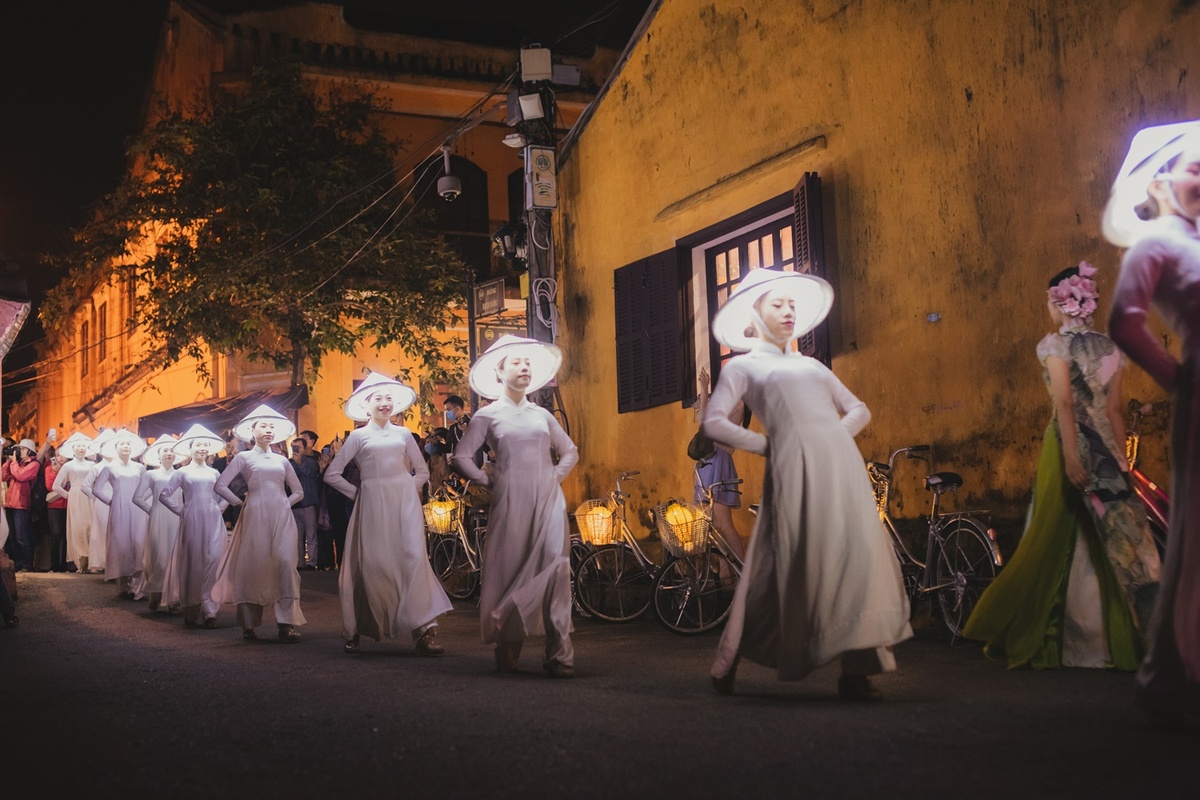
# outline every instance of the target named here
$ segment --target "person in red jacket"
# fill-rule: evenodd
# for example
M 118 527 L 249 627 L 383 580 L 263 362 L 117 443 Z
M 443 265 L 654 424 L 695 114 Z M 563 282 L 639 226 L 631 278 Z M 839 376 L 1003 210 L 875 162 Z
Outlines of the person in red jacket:
M 30 508 L 33 485 L 39 477 L 41 464 L 38 460 L 37 446 L 31 439 L 22 439 L 3 461 L 0 473 L 7 486 L 5 498 L 5 508 L 12 537 L 8 549 L 17 571 L 32 570 L 33 530 Z

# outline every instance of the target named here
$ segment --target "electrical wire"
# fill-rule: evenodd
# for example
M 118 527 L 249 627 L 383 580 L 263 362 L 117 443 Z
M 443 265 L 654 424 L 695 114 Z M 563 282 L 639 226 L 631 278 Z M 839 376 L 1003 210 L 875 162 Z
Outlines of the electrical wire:
M 535 313 L 539 322 L 551 331 L 552 340 L 557 340 L 559 321 L 558 311 L 555 303 L 557 291 L 557 284 L 555 278 L 537 278 L 532 281 L 530 289 L 534 299 Z

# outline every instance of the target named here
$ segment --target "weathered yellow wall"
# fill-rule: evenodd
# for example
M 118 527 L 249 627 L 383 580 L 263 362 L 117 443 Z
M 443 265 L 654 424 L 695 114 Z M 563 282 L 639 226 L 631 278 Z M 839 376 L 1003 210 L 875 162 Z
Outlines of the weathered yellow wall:
M 571 502 L 599 493 L 618 469 L 641 468 L 642 506 L 688 490 L 691 467 L 683 448 L 695 428 L 692 412 L 676 404 L 624 415 L 616 414 L 612 271 L 792 188 L 806 170 L 817 170 L 825 183 L 826 254 L 835 267 L 834 370 L 873 410 L 873 423 L 858 439 L 864 457 L 883 458 L 890 448 L 923 441 L 935 445 L 935 467 L 963 472 L 968 490 L 957 502 L 992 505 L 1010 518 L 1021 514 L 1050 407 L 1035 354 L 1036 343 L 1049 330 L 1044 289 L 1051 274 L 1084 258 L 1101 267 L 1101 292 L 1108 296 L 1120 257 L 1099 235 L 1099 216 L 1130 137 L 1143 125 L 1200 117 L 1200 9 L 1188 2 L 1103 0 L 862 2 L 752 0 L 736 3 L 665 0 L 561 169 L 558 227 L 567 356 L 563 390 L 583 462 L 566 489 Z M 732 182 L 705 202 L 655 221 L 660 210 L 818 134 L 828 146 Z M 1163 403 L 1164 397 L 1134 368 L 1127 375 L 1127 395 Z M 1167 477 L 1162 434 L 1144 442 L 1152 476 Z M 739 453 L 750 499 L 757 498 L 762 462 Z M 919 514 L 926 499 L 912 480 L 904 514 Z

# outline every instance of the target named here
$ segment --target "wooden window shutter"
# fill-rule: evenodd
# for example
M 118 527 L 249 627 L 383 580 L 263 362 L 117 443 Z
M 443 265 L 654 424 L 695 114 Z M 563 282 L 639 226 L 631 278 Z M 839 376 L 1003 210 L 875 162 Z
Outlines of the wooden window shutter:
M 616 328 L 617 395 L 618 413 L 646 409 L 681 399 L 681 300 L 676 250 L 672 249 L 619 268 L 614 273 L 614 300 Z
M 824 252 L 821 206 L 821 180 L 816 172 L 807 172 L 793 190 L 793 236 L 796 271 L 815 275 L 830 280 Z M 801 353 L 818 359 L 828 366 L 831 362 L 829 323 L 827 318 L 813 331 L 801 337 L 798 344 Z

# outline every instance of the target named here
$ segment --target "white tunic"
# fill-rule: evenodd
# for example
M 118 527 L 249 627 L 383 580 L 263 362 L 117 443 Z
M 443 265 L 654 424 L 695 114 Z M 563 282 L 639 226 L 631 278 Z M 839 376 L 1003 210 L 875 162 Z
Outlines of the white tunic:
M 714 675 L 726 675 L 738 655 L 777 670 L 779 679 L 796 681 L 845 652 L 884 647 L 911 637 L 908 601 L 903 590 L 898 562 L 882 528 L 863 461 L 852 439 L 870 419 L 866 407 L 823 365 L 814 359 L 766 345 L 726 363 L 704 419 L 704 431 L 716 441 L 768 457 L 762 501 L 728 624 L 720 641 Z M 767 435 L 741 428 L 727 417 L 740 398 L 760 420 Z
M 133 501 L 148 515 L 148 521 L 143 560 L 145 592 L 159 594 L 163 593 L 163 584 L 179 532 L 179 517 L 159 501 L 159 494 L 166 487 L 175 471 L 174 467 L 166 468 L 159 467 L 144 472 Z
M 92 496 L 99 502 L 95 504 L 109 508 L 108 518 L 105 567 L 105 580 L 134 576 L 142 572 L 144 551 L 148 519 L 147 514 L 134 504 L 134 498 L 145 469 L 141 464 L 131 461 L 124 463 L 115 459 L 100 470 L 92 486 Z
M 557 639 L 568 640 L 571 609 L 569 581 L 569 533 L 565 500 L 559 485 L 579 459 L 576 447 L 549 412 L 523 398 L 519 404 L 504 396 L 475 414 L 454 453 L 454 465 L 464 476 L 488 486 L 489 479 L 473 462 L 473 457 L 486 441 L 496 456 L 496 468 L 483 561 L 480 607 L 484 643 L 518 641 L 526 636 L 544 633 L 543 610 L 547 606 Z M 570 664 L 569 657 L 557 659 Z
M 84 458 L 74 458 L 62 465 L 56 476 L 52 490 L 62 496 L 67 497 L 67 560 L 78 565 L 81 558 L 88 556 L 92 514 L 92 499 L 82 490 L 94 464 Z
M 227 538 L 222 512 L 225 503 L 219 499 L 214 490 L 219 474 L 215 468 L 191 462 L 175 471 L 167 485 L 159 492 L 160 503 L 180 518 L 179 533 L 163 588 L 164 602 L 177 603 L 187 609 L 203 605 L 204 616 L 216 616 L 218 604 L 212 600 L 212 589 L 216 579 L 217 569 Z
M 423 514 L 419 492 L 430 476 L 415 437 L 405 428 L 388 423 L 383 428 L 373 421 L 351 433 L 327 469 L 323 480 L 355 502 L 347 531 L 339 580 L 344 637 L 396 638 L 427 625 L 453 608 L 431 567 L 426 552 Z M 351 460 L 357 462 L 362 480 L 358 489 L 343 477 L 343 469 Z
M 299 609 L 300 581 L 297 571 L 297 529 L 291 507 L 304 498 L 301 485 L 289 459 L 256 446 L 251 450 L 239 452 L 225 469 L 215 484 L 214 491 L 229 503 L 242 508 L 228 546 L 219 564 L 211 598 L 218 603 L 269 605 L 286 598 L 296 599 L 294 624 L 304 624 L 305 620 Z M 228 488 L 231 481 L 239 475 L 246 481 L 247 491 L 244 503 Z M 290 498 L 285 492 L 285 485 L 291 492 Z
M 109 514 L 109 506 L 100 502 L 91 502 L 91 523 L 89 527 L 89 542 L 87 550 L 79 555 L 89 555 L 89 569 L 104 571 L 105 567 L 107 535 Z M 81 488 L 84 494 L 90 500 L 94 500 L 92 489 L 94 482 L 102 469 L 108 464 L 110 460 L 103 460 L 99 462 L 92 463 Z

